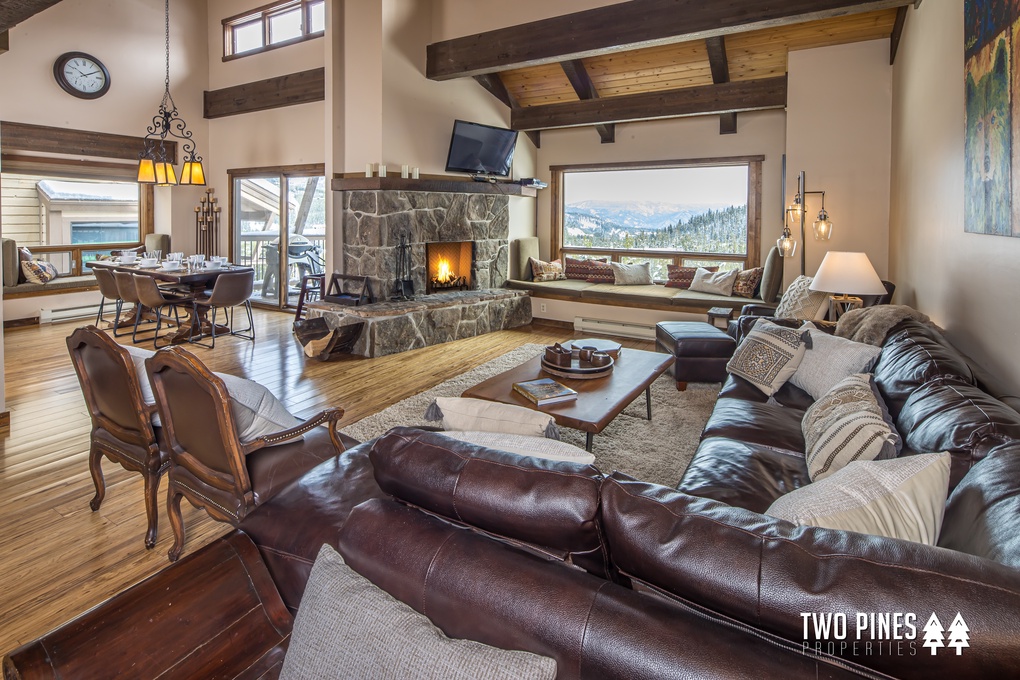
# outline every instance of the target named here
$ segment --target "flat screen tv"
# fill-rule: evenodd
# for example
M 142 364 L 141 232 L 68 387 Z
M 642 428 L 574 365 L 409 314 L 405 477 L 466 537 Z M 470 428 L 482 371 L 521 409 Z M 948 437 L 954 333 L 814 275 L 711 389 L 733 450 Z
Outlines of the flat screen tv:
M 460 120 L 455 120 L 446 167 L 446 172 L 462 172 L 480 175 L 509 176 L 518 134 L 516 131 Z

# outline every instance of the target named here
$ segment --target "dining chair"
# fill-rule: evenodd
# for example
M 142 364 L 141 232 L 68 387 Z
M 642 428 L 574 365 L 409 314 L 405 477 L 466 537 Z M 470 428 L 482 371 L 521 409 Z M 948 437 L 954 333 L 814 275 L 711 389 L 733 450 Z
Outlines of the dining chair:
M 317 465 L 343 452 L 350 441 L 337 431 L 337 424 L 345 410 L 330 407 L 295 427 L 244 442 L 238 437 L 238 425 L 231 407 L 231 398 L 224 380 L 213 373 L 193 354 L 179 347 L 161 350 L 144 361 L 151 382 L 169 453 L 167 509 L 175 540 L 168 554 L 170 561 L 176 561 L 183 549 L 185 532 L 181 511 L 181 498 L 187 498 L 192 505 L 203 509 L 214 519 L 236 525 L 254 509 Z
M 145 548 L 152 548 L 156 543 L 158 510 L 157 495 L 160 479 L 171 463 L 163 441 L 161 428 L 151 425 L 155 407 L 144 403 L 137 370 L 129 353 L 95 325 L 76 329 L 66 341 L 92 423 L 90 439 L 89 467 L 96 491 L 89 505 L 93 511 L 98 511 L 105 496 L 105 482 L 101 464 L 104 456 L 128 470 L 140 473 L 144 481 L 144 499 L 148 526 L 145 538 Z
M 154 278 L 146 275 L 133 274 L 136 293 L 140 303 L 146 307 L 156 311 L 156 324 L 153 345 L 155 349 L 159 348 L 158 341 L 164 309 L 168 307 L 172 310 L 177 327 L 181 325 L 178 309 L 178 305 L 189 304 L 194 301 L 194 296 L 160 288 Z
M 197 315 L 204 308 L 211 310 L 210 329 L 209 336 L 211 340 L 209 346 L 197 341 L 207 336 L 204 332 L 190 341 L 214 349 L 216 337 L 216 325 L 217 310 L 223 308 L 228 319 L 229 334 L 255 342 L 255 332 L 250 298 L 253 292 L 254 278 L 254 271 L 221 274 L 216 279 L 210 294 L 203 297 L 196 297 L 194 303 Z M 233 316 L 235 307 L 244 305 L 249 323 L 248 328 L 240 331 L 234 329 Z
M 131 337 L 132 343 L 137 343 L 136 335 L 139 324 L 142 322 L 142 309 L 143 305 L 138 296 L 133 273 L 127 272 L 113 271 L 112 273 L 117 285 L 118 291 L 123 303 L 132 303 L 135 307 L 135 315 Z M 147 318 L 145 321 L 150 322 Z
M 121 310 L 122 302 L 116 282 L 111 271 L 103 268 L 96 268 L 92 270 L 95 276 L 101 296 L 100 304 L 95 323 L 97 327 L 101 324 L 105 309 L 105 303 L 107 299 L 114 300 L 116 312 L 113 327 L 114 335 L 118 335 L 117 330 Z

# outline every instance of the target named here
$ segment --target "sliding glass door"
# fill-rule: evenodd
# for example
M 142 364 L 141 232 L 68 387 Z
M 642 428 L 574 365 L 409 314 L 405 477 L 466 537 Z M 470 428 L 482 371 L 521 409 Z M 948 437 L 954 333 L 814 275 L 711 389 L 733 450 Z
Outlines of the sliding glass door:
M 235 262 L 255 268 L 255 290 L 252 302 L 282 308 L 296 304 L 303 276 L 323 273 L 325 257 L 325 216 L 326 182 L 321 165 L 296 167 L 266 168 L 230 171 L 232 190 L 232 257 Z

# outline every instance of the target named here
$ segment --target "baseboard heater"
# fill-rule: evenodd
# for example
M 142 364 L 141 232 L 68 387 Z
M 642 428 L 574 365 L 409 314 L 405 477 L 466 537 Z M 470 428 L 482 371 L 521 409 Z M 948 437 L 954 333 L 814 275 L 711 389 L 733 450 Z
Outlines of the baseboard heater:
M 92 305 L 55 309 L 50 309 L 44 308 L 40 310 L 39 321 L 40 324 L 57 322 L 75 319 L 95 318 L 99 310 L 99 304 Z M 109 312 L 113 310 L 113 304 L 108 307 Z
M 654 325 L 598 319 L 575 317 L 574 322 L 574 330 L 583 333 L 591 333 L 641 339 L 655 339 L 655 329 Z

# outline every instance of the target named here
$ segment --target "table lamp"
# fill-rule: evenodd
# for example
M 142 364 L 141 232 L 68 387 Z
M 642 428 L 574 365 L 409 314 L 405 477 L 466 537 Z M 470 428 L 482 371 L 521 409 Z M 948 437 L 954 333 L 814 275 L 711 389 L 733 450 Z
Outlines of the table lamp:
M 862 252 L 847 252 L 829 251 L 824 257 L 809 287 L 812 291 L 823 291 L 835 294 L 830 297 L 830 319 L 837 320 L 847 311 L 863 307 L 863 300 L 856 295 L 881 295 L 886 293 L 886 289 L 866 254 Z

